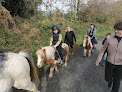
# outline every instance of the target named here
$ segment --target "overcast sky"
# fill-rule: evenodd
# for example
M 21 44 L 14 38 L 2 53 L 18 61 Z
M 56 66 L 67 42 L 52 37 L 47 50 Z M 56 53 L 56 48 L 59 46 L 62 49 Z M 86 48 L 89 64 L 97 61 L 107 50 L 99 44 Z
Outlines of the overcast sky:
M 40 10 L 46 12 L 58 10 L 61 10 L 63 12 L 67 12 L 70 8 L 68 4 L 70 3 L 68 2 L 67 2 L 64 0 L 52 0 L 52 3 L 51 0 L 43 0 L 42 4 L 38 6 L 38 10 Z M 65 2 L 62 2 L 63 1 Z
M 64 14 L 65 13 L 69 11 L 71 11 L 71 8 L 69 4 L 71 4 L 71 1 L 73 0 L 43 0 L 42 4 L 38 6 L 38 10 L 41 11 L 45 11 L 43 12 L 48 13 L 49 11 L 53 11 L 52 12 L 57 10 L 61 10 Z M 90 0 L 82 0 L 84 2 L 81 2 L 86 4 L 87 2 L 88 1 Z M 116 0 L 105 0 L 108 1 L 114 2 L 112 1 L 118 1 Z

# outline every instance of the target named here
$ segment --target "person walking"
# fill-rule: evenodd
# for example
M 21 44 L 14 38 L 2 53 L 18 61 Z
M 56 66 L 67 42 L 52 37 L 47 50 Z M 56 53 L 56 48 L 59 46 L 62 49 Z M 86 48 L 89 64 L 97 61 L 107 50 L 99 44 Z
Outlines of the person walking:
M 112 85 L 112 89 L 111 92 L 117 92 L 119 91 L 120 83 L 120 82 L 122 78 L 122 55 L 121 57 L 122 53 L 122 47 L 121 49 L 122 45 L 122 21 L 114 25 L 115 32 L 115 36 L 108 38 L 101 49 L 101 50 L 96 61 L 96 66 L 99 66 L 99 64 L 104 54 L 104 53 L 106 50 L 106 48 L 108 53 L 107 60 L 105 68 L 105 79 L 108 83 L 108 87 L 109 89 Z
M 73 49 L 74 41 L 75 41 L 75 44 L 76 44 L 76 38 L 75 35 L 72 29 L 70 26 L 67 27 L 66 34 L 65 35 L 64 43 L 68 44 L 68 46 L 70 46 L 71 49 L 72 50 L 72 54 L 74 54 L 74 48 Z M 74 40 L 74 41 L 73 40 Z

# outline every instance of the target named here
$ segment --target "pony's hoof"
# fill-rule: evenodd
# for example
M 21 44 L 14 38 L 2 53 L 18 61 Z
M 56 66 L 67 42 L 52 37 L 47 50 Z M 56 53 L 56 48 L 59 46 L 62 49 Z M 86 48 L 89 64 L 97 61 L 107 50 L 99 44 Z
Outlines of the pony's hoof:
M 82 55 L 85 57 L 86 57 L 86 55 Z
M 55 69 L 56 73 L 60 73 L 58 72 L 60 71 L 56 70 Z
M 41 92 L 39 90 L 35 90 L 37 91 L 33 91 L 36 92 Z M 30 92 L 30 91 L 29 90 L 29 92 Z
M 91 55 L 88 55 L 88 57 L 91 57 Z
M 53 77 L 48 77 L 48 81 L 49 80 Z
M 66 64 L 63 66 L 67 67 L 67 64 Z

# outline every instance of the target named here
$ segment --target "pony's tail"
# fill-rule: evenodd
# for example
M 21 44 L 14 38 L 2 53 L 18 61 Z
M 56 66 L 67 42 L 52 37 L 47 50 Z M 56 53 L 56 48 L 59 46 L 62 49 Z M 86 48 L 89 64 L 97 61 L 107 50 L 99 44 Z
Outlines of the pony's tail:
M 31 55 L 27 52 L 19 52 L 19 54 L 27 58 L 29 63 L 30 63 L 31 67 L 31 70 L 36 83 L 37 84 L 41 83 L 40 82 L 38 75 L 38 73 L 33 59 L 32 55 Z
M 33 75 L 36 83 L 39 84 L 40 82 L 38 75 L 38 73 L 33 59 L 31 55 L 31 60 L 29 60 L 31 63 Z

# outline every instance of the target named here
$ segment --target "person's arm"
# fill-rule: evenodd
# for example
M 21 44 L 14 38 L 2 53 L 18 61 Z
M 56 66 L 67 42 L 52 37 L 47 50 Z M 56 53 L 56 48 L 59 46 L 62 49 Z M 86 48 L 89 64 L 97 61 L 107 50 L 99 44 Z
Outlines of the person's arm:
M 96 61 L 96 66 L 98 66 L 101 61 L 105 51 L 106 51 L 107 48 L 109 43 L 110 39 L 107 39 L 104 44 L 100 51 L 100 52 Z
M 73 33 L 73 37 L 76 43 L 76 38 L 74 32 Z
M 66 42 L 67 38 L 67 32 L 65 35 L 64 44 Z
M 50 47 L 52 45 L 53 37 L 50 37 Z
M 106 40 L 106 38 L 102 41 L 102 44 L 103 46 Z
M 86 32 L 86 35 L 89 35 L 90 30 L 89 28 Z
M 86 32 L 86 35 L 88 35 L 88 29 Z
M 95 28 L 94 31 L 93 35 L 96 39 L 97 30 Z
M 60 33 L 58 40 L 56 44 L 56 47 L 59 46 L 60 42 L 61 44 L 62 39 L 62 35 Z

